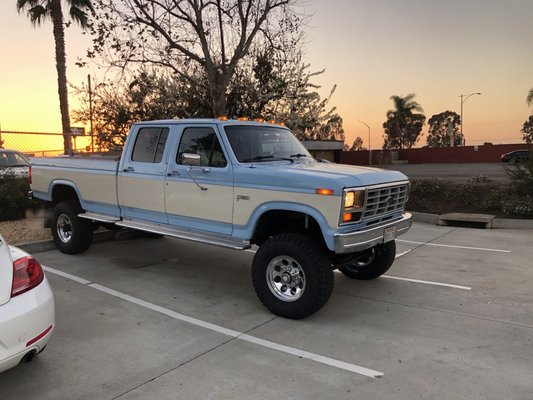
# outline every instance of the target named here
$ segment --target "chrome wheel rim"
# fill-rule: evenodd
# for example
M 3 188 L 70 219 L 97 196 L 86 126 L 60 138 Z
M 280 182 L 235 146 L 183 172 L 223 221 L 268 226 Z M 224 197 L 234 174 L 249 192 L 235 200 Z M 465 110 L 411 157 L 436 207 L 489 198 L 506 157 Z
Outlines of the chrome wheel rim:
M 67 243 L 71 240 L 72 236 L 72 223 L 69 217 L 65 214 L 61 214 L 57 219 L 56 230 L 58 237 L 62 243 Z
M 305 290 L 306 282 L 304 270 L 300 264 L 293 258 L 289 256 L 279 256 L 272 259 L 268 265 L 266 271 L 266 277 L 268 286 L 271 292 L 279 299 L 286 302 L 292 302 L 297 300 L 301 297 Z

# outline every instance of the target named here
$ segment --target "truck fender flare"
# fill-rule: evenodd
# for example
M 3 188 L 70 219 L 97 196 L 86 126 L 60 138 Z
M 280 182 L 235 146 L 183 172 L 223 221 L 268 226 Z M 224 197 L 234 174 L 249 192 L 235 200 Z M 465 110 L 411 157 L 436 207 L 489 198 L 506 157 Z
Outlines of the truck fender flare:
M 281 202 L 270 202 L 259 205 L 253 212 L 246 226 L 242 227 L 235 226 L 234 229 L 238 230 L 241 228 L 248 231 L 245 237 L 253 237 L 257 228 L 258 223 L 260 219 L 266 212 L 273 211 L 290 211 L 297 212 L 308 215 L 316 220 L 319 226 L 325 243 L 330 250 L 334 250 L 334 232 L 328 224 L 322 213 L 315 208 L 307 205 L 288 202 Z
M 49 200 L 47 201 L 53 201 L 53 192 L 57 186 L 65 186 L 70 188 L 74 190 L 76 194 L 77 198 L 78 201 L 83 209 L 85 209 L 84 204 L 84 202 L 80 192 L 79 189 L 75 183 L 69 180 L 59 179 L 57 179 L 50 182 L 48 192 Z

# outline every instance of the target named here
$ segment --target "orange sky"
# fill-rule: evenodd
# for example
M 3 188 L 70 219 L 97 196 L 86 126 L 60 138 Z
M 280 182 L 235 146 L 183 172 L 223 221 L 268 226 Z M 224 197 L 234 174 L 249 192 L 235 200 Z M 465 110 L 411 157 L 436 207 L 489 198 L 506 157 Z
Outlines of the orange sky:
M 428 118 L 447 109 L 460 113 L 460 93 L 483 92 L 482 96 L 472 96 L 464 105 L 464 132 L 467 144 L 480 144 L 486 141 L 497 143 L 521 143 L 521 127 L 532 111 L 525 103 L 526 94 L 533 85 L 533 51 L 531 47 L 533 4 L 532 0 L 449 0 L 445 1 L 425 0 L 317 0 L 307 6 L 306 12 L 313 14 L 307 28 L 308 42 L 306 56 L 313 70 L 327 70 L 314 81 L 322 86 L 321 94 L 326 96 L 334 84 L 339 85 L 332 101 L 343 118 L 349 144 L 359 135 L 368 147 L 368 129 L 359 120 L 366 122 L 371 128 L 371 148 L 381 148 L 385 112 L 393 106 L 389 96 L 415 93 Z M 61 131 L 51 22 L 47 22 L 40 28 L 34 29 L 26 17 L 17 13 L 14 0 L 0 2 L 0 125 L 3 130 L 17 130 L 57 132 Z M 101 73 L 97 70 L 80 69 L 74 66 L 75 59 L 84 55 L 89 42 L 76 27 L 67 29 L 68 78 L 71 83 L 78 85 L 85 81 L 89 72 L 96 77 Z M 75 98 L 70 97 L 71 108 L 76 107 Z M 418 145 L 427 143 L 424 135 Z

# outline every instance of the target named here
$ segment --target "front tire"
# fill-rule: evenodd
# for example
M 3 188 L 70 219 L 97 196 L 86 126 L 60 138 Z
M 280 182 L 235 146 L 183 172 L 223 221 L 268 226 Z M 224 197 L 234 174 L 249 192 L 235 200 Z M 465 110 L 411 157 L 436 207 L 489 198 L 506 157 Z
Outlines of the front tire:
M 265 307 L 275 314 L 289 319 L 300 319 L 308 316 L 316 312 L 326 304 L 333 290 L 334 276 L 330 263 L 320 245 L 310 238 L 301 234 L 291 233 L 277 235 L 266 240 L 256 253 L 252 266 L 252 281 L 258 297 Z
M 51 228 L 53 239 L 57 248 L 62 252 L 66 254 L 75 254 L 80 253 L 88 249 L 92 242 L 93 238 L 93 228 L 90 220 L 79 218 L 78 215 L 82 211 L 79 205 L 76 201 L 65 201 L 57 204 L 53 211 Z
M 377 245 L 369 255 L 363 259 L 348 265 L 345 265 L 338 268 L 344 275 L 352 279 L 367 280 L 374 279 L 384 274 L 392 265 L 395 259 L 396 251 L 395 240 L 381 245 Z

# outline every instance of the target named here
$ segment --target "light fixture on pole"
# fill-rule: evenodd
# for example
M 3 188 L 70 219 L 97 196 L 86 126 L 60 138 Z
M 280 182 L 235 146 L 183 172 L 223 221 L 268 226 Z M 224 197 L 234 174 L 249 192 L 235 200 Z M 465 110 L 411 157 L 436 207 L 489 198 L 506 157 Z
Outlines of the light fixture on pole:
M 369 159 L 369 165 L 373 164 L 372 163 L 372 154 L 370 142 L 370 126 L 361 120 L 357 121 L 365 125 L 368 129 L 368 141 Z
M 471 93 L 467 95 L 462 94 L 460 95 L 461 101 L 461 109 L 460 122 L 461 132 L 463 139 L 464 142 L 465 140 L 465 139 L 463 131 L 463 105 L 469 97 L 473 96 L 474 95 L 482 95 L 482 93 L 478 92 L 474 92 L 476 93 Z

